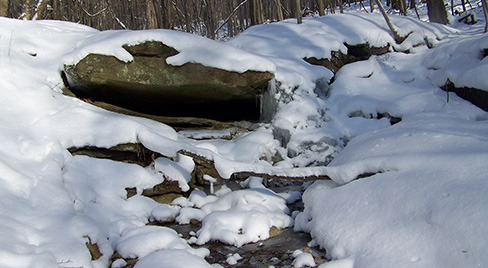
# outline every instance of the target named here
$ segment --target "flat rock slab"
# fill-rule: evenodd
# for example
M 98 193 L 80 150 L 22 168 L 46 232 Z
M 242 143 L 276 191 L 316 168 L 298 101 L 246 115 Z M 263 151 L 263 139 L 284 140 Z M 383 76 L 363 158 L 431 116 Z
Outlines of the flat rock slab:
M 136 45 L 123 47 L 134 57 L 133 61 L 123 62 L 112 56 L 96 54 L 90 54 L 74 65 L 64 66 L 65 82 L 69 88 L 77 97 L 97 101 L 104 102 L 140 112 L 157 115 L 168 116 L 208 118 L 223 121 L 250 120 L 258 120 L 260 115 L 260 98 L 268 88 L 268 83 L 273 77 L 272 73 L 251 71 L 240 73 L 205 66 L 195 63 L 187 63 L 181 66 L 173 66 L 166 63 L 166 58 L 178 54 L 176 50 L 160 42 L 150 41 Z

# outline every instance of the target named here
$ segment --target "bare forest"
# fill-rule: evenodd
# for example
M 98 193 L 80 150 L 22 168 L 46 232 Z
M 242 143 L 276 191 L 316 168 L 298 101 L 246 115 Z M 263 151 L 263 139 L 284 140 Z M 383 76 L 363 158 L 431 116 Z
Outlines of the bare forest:
M 75 22 L 87 25 L 100 30 L 115 29 L 148 29 L 159 28 L 174 29 L 194 33 L 212 38 L 231 37 L 252 25 L 282 20 L 289 18 L 297 18 L 298 23 L 302 22 L 300 17 L 312 14 L 323 15 L 343 11 L 343 5 L 359 4 L 365 8 L 362 1 L 350 0 L 0 0 L 0 15 L 12 18 L 25 19 L 49 19 Z M 407 8 L 415 8 L 415 0 L 388 0 L 387 5 L 405 14 Z M 440 2 L 441 12 L 446 13 L 442 0 L 429 0 L 428 2 Z M 373 4 L 373 0 L 367 3 Z M 371 9 L 375 8 L 371 4 Z

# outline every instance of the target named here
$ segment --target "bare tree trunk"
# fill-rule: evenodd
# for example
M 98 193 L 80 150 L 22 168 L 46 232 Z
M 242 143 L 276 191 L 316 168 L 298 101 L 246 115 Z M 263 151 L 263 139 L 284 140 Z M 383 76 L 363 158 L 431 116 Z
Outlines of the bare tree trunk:
M 336 8 L 337 5 L 336 0 L 328 0 L 331 13 L 333 14 L 337 13 L 335 12 Z
M 262 4 L 261 0 L 253 0 L 249 3 L 251 3 L 251 13 L 252 11 L 251 20 L 251 24 L 254 25 L 260 24 L 264 23 L 264 18 L 262 10 Z
M 372 14 L 374 11 L 374 0 L 370 0 L 370 10 Z
M 411 0 L 410 5 L 411 10 L 413 8 L 415 11 L 418 19 L 420 20 L 420 16 L 416 5 L 416 1 L 415 0 Z
M 488 32 L 488 5 L 487 0 L 482 0 L 483 9 L 485 17 L 485 33 Z
M 400 44 L 407 38 L 405 37 L 401 37 L 398 33 L 394 27 L 383 6 L 380 1 L 381 0 L 375 0 L 375 1 L 379 8 L 390 30 L 391 31 L 396 43 L 399 44 Z
M 439 23 L 446 24 L 448 23 L 447 14 L 444 4 L 443 0 L 426 0 L 427 4 L 429 20 L 431 22 L 435 22 Z
M 152 0 L 146 0 L 146 15 L 147 23 L 146 25 L 147 29 L 154 29 L 158 28 L 158 19 L 156 14 L 156 10 L 154 4 Z
M 30 20 L 31 18 L 31 9 L 30 2 L 29 0 L 25 0 L 22 6 L 22 13 L 19 19 L 25 19 Z
M 281 1 L 280 0 L 276 0 L 277 10 L 277 19 L 278 21 L 282 21 L 284 19 L 283 14 L 281 3 Z
M 302 14 L 301 9 L 300 0 L 295 0 L 295 15 L 297 19 L 297 23 L 300 24 L 302 23 Z
M 34 13 L 33 19 L 43 19 L 44 17 L 43 15 L 47 7 L 48 1 L 49 0 L 39 0 L 35 10 L 35 15 Z
M 324 0 L 317 0 L 317 4 L 318 8 L 319 16 L 324 16 L 325 14 L 325 9 Z
M 400 10 L 402 14 L 406 16 L 407 15 L 406 10 L 406 4 L 405 0 L 398 0 L 400 4 Z
M 5 17 L 9 16 L 8 15 L 8 2 L 10 1 L 6 0 L 0 0 L 0 16 Z

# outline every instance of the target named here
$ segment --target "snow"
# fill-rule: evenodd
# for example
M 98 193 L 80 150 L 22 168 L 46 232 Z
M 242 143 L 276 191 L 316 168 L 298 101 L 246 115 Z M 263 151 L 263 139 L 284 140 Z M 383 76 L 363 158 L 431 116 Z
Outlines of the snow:
M 207 263 L 208 250 L 197 247 L 213 240 L 237 246 L 269 238 L 269 229 L 290 227 L 310 233 L 315 244 L 326 250 L 331 261 L 318 267 L 354 268 L 371 267 L 482 267 L 488 264 L 487 252 L 488 190 L 488 114 L 452 93 L 439 89 L 448 79 L 456 85 L 488 90 L 486 79 L 487 60 L 481 55 L 488 46 L 487 35 L 480 32 L 482 22 L 470 28 L 454 24 L 456 28 L 423 22 L 406 17 L 392 16 L 393 24 L 405 34 L 412 32 L 403 44 L 395 44 L 381 15 L 356 12 L 307 19 L 299 26 L 291 20 L 252 27 L 229 41 L 218 42 L 184 33 L 165 30 L 135 31 L 98 31 L 78 24 L 53 21 L 24 21 L 0 18 L 0 215 L 0 267 L 108 267 L 114 251 L 127 258 L 139 257 L 136 267 L 220 267 Z M 178 132 L 166 125 L 146 119 L 116 114 L 61 94 L 62 82 L 59 72 L 64 64 L 74 64 L 89 53 L 111 55 L 128 62 L 133 57 L 121 47 L 149 40 L 162 41 L 180 53 L 167 59 L 169 64 L 180 65 L 191 62 L 242 73 L 249 70 L 273 72 L 276 86 L 272 92 L 277 110 L 270 123 L 257 123 L 247 132 L 236 133 L 232 130 Z M 190 188 L 190 179 L 196 165 L 190 157 L 179 154 L 182 149 L 213 161 L 218 172 L 224 179 L 239 171 L 298 177 L 327 174 L 332 180 L 312 183 L 303 195 L 305 211 L 291 217 L 287 204 L 299 200 L 300 192 L 276 193 L 264 187 L 262 178 L 252 177 L 241 185 L 247 189 L 233 190 L 224 186 L 213 194 Z M 120 144 L 136 142 L 162 155 L 147 167 L 85 156 L 72 156 L 67 149 L 73 147 L 93 146 L 107 148 Z M 303 57 L 330 58 L 331 51 L 348 52 L 345 44 L 390 45 L 391 53 L 347 65 L 335 74 L 325 68 L 308 64 Z M 169 205 L 160 204 L 140 194 L 165 180 L 176 181 L 190 196 L 177 198 Z M 201 228 L 187 240 L 168 227 L 147 225 L 151 221 L 173 220 L 184 225 L 193 219 L 201 222 Z M 295 267 L 314 266 L 311 254 L 301 252 L 295 256 Z M 98 246 L 103 257 L 94 261 L 85 244 L 89 241 Z M 238 262 L 240 256 L 232 255 L 226 260 L 229 265 Z M 128 198 L 126 188 L 136 188 L 136 195 Z M 123 267 L 126 261 L 119 259 L 111 267 Z M 427 39 L 434 47 L 418 46 Z M 388 117 L 402 118 L 393 126 Z M 273 164 L 275 155 L 280 155 L 283 160 Z M 233 134 L 232 140 L 222 139 Z
M 293 254 L 294 259 L 292 263 L 293 266 L 297 268 L 306 267 L 314 267 L 317 265 L 316 264 L 312 255 L 313 254 L 311 254 L 307 252 L 295 251 Z
M 143 258 L 136 263 L 135 268 L 154 268 L 158 267 L 171 268 L 184 268 L 188 267 L 203 268 L 217 268 L 223 266 L 217 265 L 210 265 L 203 259 L 186 251 L 182 250 L 174 249 L 169 250 L 157 251 Z
M 439 46 L 440 48 L 430 55 L 424 61 L 424 66 L 430 70 L 429 75 L 433 81 L 435 81 L 437 85 L 442 86 L 446 83 L 448 79 L 458 87 L 470 87 L 488 91 L 488 83 L 484 76 L 488 70 L 488 60 L 485 56 L 483 59 L 483 51 L 488 50 L 488 37 L 485 35 L 479 35 L 459 40 L 454 44 Z
M 265 188 L 254 188 L 228 192 L 220 196 L 207 196 L 201 191 L 194 190 L 189 199 L 200 209 L 190 208 L 191 209 L 183 208 L 179 216 L 189 218 L 202 219 L 202 227 L 197 233 L 198 239 L 194 242 L 198 245 L 202 245 L 210 241 L 219 241 L 239 247 L 247 243 L 254 242 L 269 238 L 269 232 L 272 226 L 280 229 L 292 226 L 294 221 L 287 215 L 289 211 L 286 205 L 286 200 L 279 195 Z
M 69 65 L 75 64 L 89 54 L 97 54 L 113 56 L 124 62 L 132 61 L 133 57 L 121 46 L 126 45 L 135 45 L 147 41 L 159 41 L 177 50 L 179 53 L 166 59 L 166 62 L 171 65 L 180 66 L 186 63 L 199 63 L 205 66 L 217 68 L 242 73 L 250 70 L 255 71 L 264 71 L 274 72 L 276 67 L 273 63 L 253 53 L 244 51 L 233 47 L 227 46 L 205 38 L 186 33 L 167 30 L 156 29 L 158 30 L 130 31 L 132 30 L 113 30 L 97 32 L 76 43 L 76 49 L 72 52 L 63 56 L 62 62 Z M 239 62 L 238 66 L 233 62 Z
M 229 265 L 233 265 L 237 264 L 238 261 L 242 259 L 242 258 L 238 253 L 234 253 L 234 254 L 229 255 L 226 260 L 226 261 Z
M 198 249 L 194 249 L 189 246 L 184 239 L 178 237 L 177 232 L 170 228 L 154 226 L 143 226 L 123 233 L 120 239 L 117 243 L 116 248 L 117 252 L 124 258 L 142 258 L 152 253 L 157 251 L 173 249 L 184 250 L 194 255 L 205 257 L 209 254 L 209 250 L 202 248 Z

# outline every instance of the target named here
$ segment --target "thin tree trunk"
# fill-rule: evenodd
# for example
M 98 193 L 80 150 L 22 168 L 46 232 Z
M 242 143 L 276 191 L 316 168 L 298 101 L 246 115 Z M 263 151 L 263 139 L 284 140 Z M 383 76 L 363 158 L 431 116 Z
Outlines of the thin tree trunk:
M 297 19 L 297 23 L 300 24 L 302 23 L 302 15 L 300 3 L 300 0 L 295 0 L 295 15 Z
M 10 1 L 6 0 L 0 0 L 0 16 L 5 17 L 9 16 L 8 15 L 8 2 Z
M 444 4 L 444 0 L 427 0 L 427 4 L 429 20 L 431 22 L 435 22 L 439 23 L 446 24 L 448 23 L 447 14 Z
M 405 0 L 398 0 L 400 4 L 400 9 L 402 14 L 406 16 L 407 15 L 406 10 L 406 4 Z
M 317 1 L 319 16 L 324 16 L 325 14 L 325 9 L 324 0 L 317 0 Z
M 19 19 L 25 19 L 30 20 L 32 18 L 31 15 L 31 9 L 30 5 L 29 0 L 25 0 L 22 6 L 22 13 Z
M 372 14 L 374 11 L 374 0 L 370 0 L 370 10 Z
M 283 14 L 282 8 L 281 6 L 281 2 L 280 0 L 276 0 L 277 10 L 277 19 L 278 21 L 282 21 L 284 19 Z
M 46 9 L 48 2 L 48 0 L 39 0 L 36 6 L 35 12 L 32 18 L 34 20 L 39 19 L 43 19 L 43 14 L 45 9 Z
M 411 10 L 413 8 L 415 11 L 418 19 L 420 20 L 420 16 L 416 5 L 416 1 L 415 0 L 411 0 L 410 5 Z
M 245 0 L 243 1 L 239 4 L 239 5 L 235 7 L 231 13 L 224 21 L 216 30 L 215 32 L 217 33 L 230 19 L 234 16 L 239 9 L 241 7 L 249 0 Z
M 398 33 L 394 27 L 383 6 L 379 0 L 375 0 L 375 1 L 379 8 L 390 30 L 391 31 L 396 43 L 399 44 L 400 44 L 407 38 L 405 37 L 401 37 Z
M 262 7 L 261 0 L 253 0 L 249 3 L 251 3 L 251 24 L 254 25 L 262 24 L 264 22 L 264 18 L 262 12 Z
M 146 25 L 147 29 L 157 29 L 158 27 L 158 20 L 156 14 L 156 10 L 154 4 L 152 0 L 146 0 L 146 15 L 147 23 Z
M 487 0 L 482 0 L 483 9 L 485 17 L 485 33 L 488 32 L 488 5 Z

